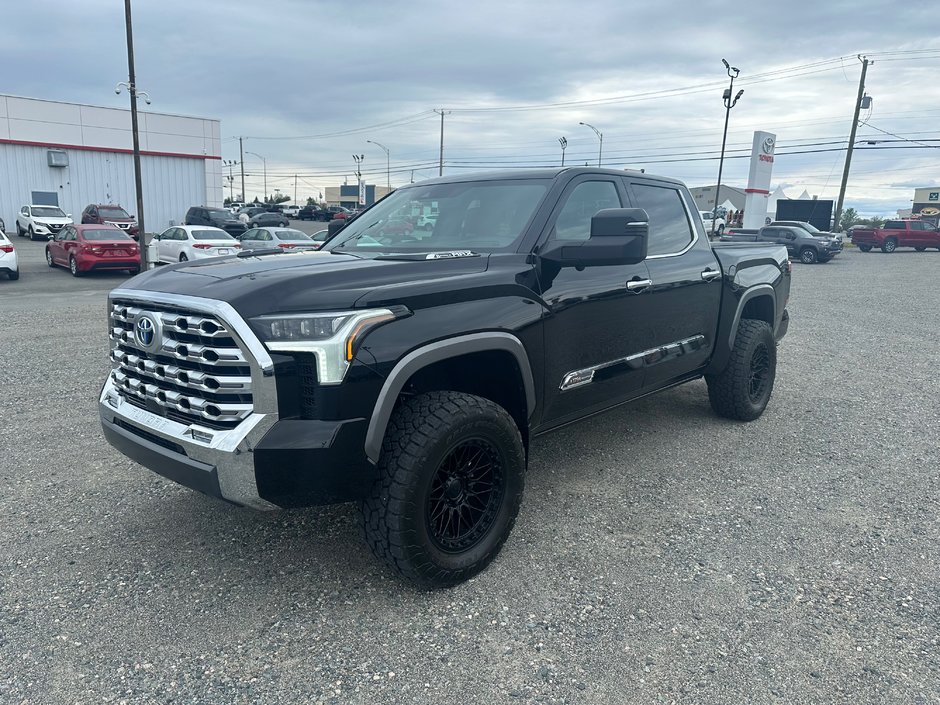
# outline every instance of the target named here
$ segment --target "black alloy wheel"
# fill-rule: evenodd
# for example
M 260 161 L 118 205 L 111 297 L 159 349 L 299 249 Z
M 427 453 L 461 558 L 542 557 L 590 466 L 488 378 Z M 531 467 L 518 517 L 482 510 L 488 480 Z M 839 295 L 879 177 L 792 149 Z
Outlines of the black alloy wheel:
M 750 375 L 748 383 L 748 397 L 752 403 L 757 403 L 763 398 L 771 376 L 770 372 L 771 368 L 769 351 L 764 343 L 760 343 L 752 352 L 750 362 Z
M 493 444 L 483 438 L 473 438 L 459 443 L 445 456 L 432 479 L 426 510 L 427 529 L 432 540 L 440 549 L 449 552 L 462 552 L 474 547 L 490 529 L 503 499 L 502 465 L 499 452 Z

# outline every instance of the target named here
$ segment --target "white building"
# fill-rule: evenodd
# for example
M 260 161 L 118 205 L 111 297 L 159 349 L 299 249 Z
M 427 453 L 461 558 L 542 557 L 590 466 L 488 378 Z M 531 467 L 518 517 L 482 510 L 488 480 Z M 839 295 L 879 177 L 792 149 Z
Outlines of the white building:
M 0 216 L 11 228 L 18 210 L 24 204 L 55 204 L 77 218 L 87 204 L 114 203 L 137 215 L 130 110 L 126 110 L 0 95 Z M 145 228 L 149 232 L 160 232 L 173 221 L 181 223 L 188 207 L 195 205 L 222 206 L 223 199 L 220 124 L 218 120 L 139 112 L 139 124 Z

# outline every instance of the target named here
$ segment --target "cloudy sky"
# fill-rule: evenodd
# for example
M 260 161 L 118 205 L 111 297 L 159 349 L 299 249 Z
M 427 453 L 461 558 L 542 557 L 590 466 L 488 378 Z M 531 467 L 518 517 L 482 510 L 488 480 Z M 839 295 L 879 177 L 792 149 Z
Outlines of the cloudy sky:
M 594 124 L 604 135 L 604 166 L 638 168 L 682 179 L 692 186 L 715 183 L 724 116 L 721 94 L 728 81 L 721 58 L 738 67 L 744 96 L 731 113 L 724 183 L 745 187 L 752 132 L 759 128 L 779 135 L 774 182 L 796 198 L 804 189 L 825 199 L 837 196 L 860 71 L 859 52 L 874 58 L 865 86 L 874 106 L 864 113 L 846 203 L 863 213 L 887 215 L 910 204 L 914 187 L 940 184 L 936 148 L 940 143 L 940 36 L 935 32 L 936 0 L 910 0 L 893 6 L 883 0 L 790 0 L 774 3 L 735 3 L 710 0 L 638 3 L 619 0 L 448 0 L 315 0 L 221 1 L 133 0 L 138 84 L 152 95 L 152 110 L 221 119 L 224 158 L 238 158 L 238 136 L 245 137 L 245 150 L 266 157 L 269 186 L 293 195 L 295 173 L 301 199 L 355 176 L 354 154 L 364 154 L 363 171 L 371 183 L 385 183 L 386 156 L 370 139 L 389 147 L 392 185 L 437 175 L 441 117 L 432 110 L 445 109 L 445 172 L 560 164 L 559 136 L 567 139 L 566 164 L 597 163 L 598 137 L 580 121 Z M 127 96 L 114 96 L 113 85 L 127 76 L 123 5 L 119 0 L 34 0 L 5 7 L 6 40 L 0 47 L 1 93 L 123 107 Z M 261 159 L 245 153 L 248 197 L 262 194 Z

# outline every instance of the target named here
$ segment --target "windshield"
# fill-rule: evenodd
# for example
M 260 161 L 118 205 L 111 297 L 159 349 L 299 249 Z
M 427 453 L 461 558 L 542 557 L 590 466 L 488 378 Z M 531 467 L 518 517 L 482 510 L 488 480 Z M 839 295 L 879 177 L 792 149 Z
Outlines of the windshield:
M 130 219 L 131 216 L 121 207 L 108 206 L 108 207 L 98 207 L 99 216 L 103 218 L 113 218 Z
M 65 213 L 57 207 L 33 207 L 31 210 L 33 217 L 52 217 L 63 218 L 67 217 Z
M 432 184 L 401 189 L 392 194 L 354 220 L 327 245 L 329 250 L 339 249 L 385 251 L 418 251 L 468 249 L 488 251 L 511 248 L 517 243 L 546 192 L 550 181 L 535 179 Z
M 309 236 L 301 231 L 292 229 L 283 229 L 274 231 L 276 237 L 281 240 L 300 241 L 304 241 L 311 240 Z
M 124 231 L 113 228 L 107 229 L 102 229 L 86 230 L 82 231 L 82 237 L 86 240 L 96 240 L 100 241 L 111 240 L 132 240 Z
M 227 210 L 221 209 L 208 209 L 207 212 L 210 220 L 222 220 L 224 221 L 231 220 L 232 216 L 231 212 Z
M 215 229 L 211 230 L 193 230 L 192 233 L 193 238 L 197 240 L 234 240 L 234 238 L 224 231 Z
M 812 225 L 808 223 L 802 222 L 797 226 L 811 233 L 816 234 L 821 234 L 822 232 Z

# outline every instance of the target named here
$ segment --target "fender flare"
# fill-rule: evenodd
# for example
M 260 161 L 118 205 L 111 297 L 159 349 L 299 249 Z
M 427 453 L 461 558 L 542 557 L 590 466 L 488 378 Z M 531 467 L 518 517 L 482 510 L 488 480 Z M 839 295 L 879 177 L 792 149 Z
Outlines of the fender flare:
M 428 344 L 411 351 L 398 362 L 387 377 L 377 398 L 369 423 L 364 446 L 366 456 L 371 463 L 377 464 L 386 430 L 397 400 L 403 387 L 414 374 L 423 368 L 440 361 L 470 353 L 500 350 L 508 352 L 514 356 L 520 369 L 526 398 L 527 416 L 531 417 L 535 407 L 535 386 L 530 363 L 524 347 L 519 339 L 509 333 L 497 332 L 486 332 L 458 336 Z
M 728 343 L 729 349 L 733 348 L 737 332 L 744 309 L 747 302 L 760 296 L 766 296 L 770 299 L 773 312 L 771 326 L 772 330 L 776 330 L 777 321 L 776 300 L 776 292 L 772 285 L 768 284 L 757 284 L 746 290 L 739 300 L 729 333 Z

